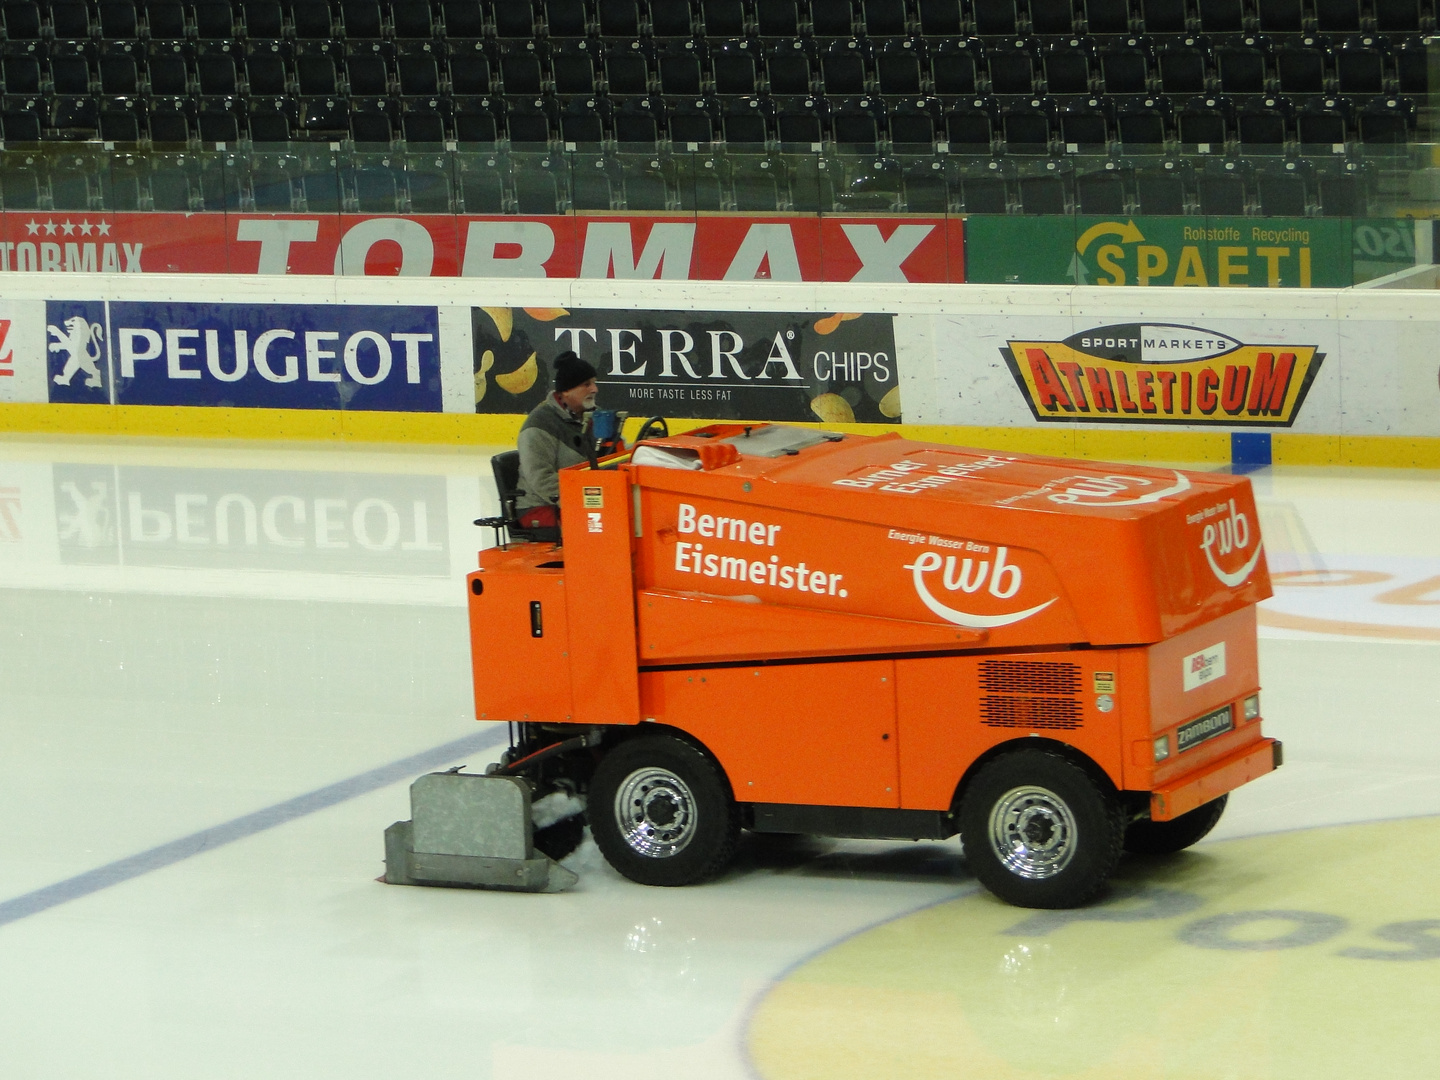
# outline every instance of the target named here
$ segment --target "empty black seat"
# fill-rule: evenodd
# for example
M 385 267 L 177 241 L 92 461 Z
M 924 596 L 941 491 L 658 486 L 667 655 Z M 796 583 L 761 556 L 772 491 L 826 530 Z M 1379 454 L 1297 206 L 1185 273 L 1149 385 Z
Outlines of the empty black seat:
M 608 115 L 608 102 L 594 95 L 584 95 L 559 102 L 559 121 L 561 137 L 567 144 L 598 144 L 605 139 L 605 121 Z
M 283 14 L 280 4 L 274 0 L 246 0 L 243 6 L 244 17 L 247 36 L 253 38 L 280 39 L 283 35 Z M 152 25 L 152 35 L 155 33 Z
M 450 38 L 461 38 L 480 39 L 484 34 L 484 11 L 481 5 L 471 0 L 446 0 L 442 9 L 446 35 Z
M 197 38 L 216 40 L 236 37 L 236 26 L 231 3 L 216 0 L 200 0 L 193 6 Z
M 1204 34 L 1239 33 L 1246 29 L 1246 13 L 1244 0 L 1199 0 L 1198 9 L 1200 28 Z
M 1126 153 L 1161 153 L 1168 136 L 1172 112 L 1168 99 L 1157 97 L 1136 97 L 1125 100 L 1117 109 L 1116 123 L 1119 140 Z
M 907 15 L 904 0 L 864 0 L 862 11 L 865 34 L 873 38 L 899 36 L 907 32 Z
M 662 99 L 657 96 L 637 96 L 612 99 L 611 122 L 616 141 L 624 146 L 635 149 L 651 149 L 658 142 L 661 131 L 664 127 L 665 112 Z
M 981 168 L 963 175 L 955 186 L 959 188 L 961 206 L 967 214 L 1005 214 L 1009 212 L 1011 197 L 1010 177 L 1000 162 L 990 161 Z
M 1278 154 L 1283 151 L 1290 123 L 1291 106 L 1287 100 L 1280 97 L 1263 96 L 1248 99 L 1236 113 L 1236 130 L 1241 151 L 1246 154 Z
M 494 6 L 494 23 L 496 36 L 502 39 L 530 39 L 536 35 L 536 20 L 532 0 L 507 0 Z
M 1188 212 L 1188 205 L 1193 187 L 1193 171 L 1187 163 L 1180 161 L 1166 160 L 1149 167 L 1136 169 L 1134 177 L 1134 188 L 1137 213 L 1149 215 L 1179 216 Z
M 1384 92 L 1387 55 L 1380 41 L 1367 35 L 1346 40 L 1335 56 L 1337 87 L 1341 94 L 1380 94 Z
M 990 76 L 991 93 L 1009 95 L 1027 95 L 1035 92 L 1038 63 L 1034 44 L 1026 39 L 1013 39 L 995 44 L 987 50 L 987 59 Z
M 201 94 L 211 95 L 234 95 L 237 91 L 237 75 L 236 58 L 231 48 L 224 47 L 202 49 L 196 60 L 196 66 Z
M 1111 95 L 1143 94 L 1147 91 L 1151 67 L 1151 53 L 1149 48 L 1140 38 L 1131 37 L 1116 39 L 1106 44 L 1100 53 L 1101 74 L 1105 92 Z
M 694 30 L 693 15 L 688 0 L 673 0 L 673 2 L 652 4 L 650 12 L 652 34 L 658 38 L 677 38 L 690 36 Z
M 341 22 L 346 38 L 351 41 L 378 39 L 383 36 L 383 17 L 378 0 L 342 0 L 340 7 Z M 398 17 L 405 8 L 416 7 L 424 7 L 428 17 L 428 5 L 400 3 L 393 8 Z
M 137 98 L 128 95 L 101 99 L 98 121 L 98 133 L 102 140 L 118 143 L 136 143 L 143 137 L 145 126 L 145 110 Z
M 1361 27 L 1361 13 L 1359 0 L 1314 0 L 1316 15 L 1316 26 L 1321 33 L 1345 32 L 1357 32 Z
M 1036 97 L 1028 99 L 1018 99 L 1006 103 L 1001 109 L 1001 129 L 1006 152 L 1020 154 L 1042 154 L 1048 152 L 1057 130 L 1055 103 L 1045 98 Z
M 296 57 L 295 64 L 299 90 L 302 95 L 332 95 L 336 93 L 337 77 L 335 58 L 327 53 L 318 55 L 300 55 Z
M 42 36 L 42 20 L 39 4 L 32 2 L 6 2 L 3 6 L 3 11 L 6 36 L 10 41 L 31 40 L 39 40 Z
M 770 43 L 766 48 L 766 62 L 771 94 L 802 95 L 810 93 L 812 81 L 811 59 L 806 43 L 800 39 L 789 39 Z
M 832 42 L 821 57 L 822 82 L 826 95 L 854 95 L 864 93 L 866 86 L 865 54 L 858 39 L 846 39 Z
M 76 39 L 85 38 L 90 35 L 90 23 L 88 7 L 84 0 L 50 0 L 49 12 L 52 34 L 56 39 Z
M 920 93 L 922 80 L 920 51 L 915 40 L 908 38 L 898 38 L 884 41 L 875 55 L 876 81 L 879 92 L 886 95 L 908 95 Z
M 1245 214 L 1247 201 L 1246 183 L 1248 170 L 1242 163 L 1230 160 L 1216 161 L 1208 162 L 1196 181 L 1200 213 L 1207 215 L 1239 216 Z
M 1187 36 L 1168 41 L 1159 48 L 1157 58 L 1162 92 L 1177 95 L 1199 94 L 1205 92 L 1209 62 L 1209 48 L 1202 39 Z
M 396 69 L 401 93 L 410 96 L 434 95 L 440 90 L 440 65 L 433 42 L 425 40 L 420 42 L 408 43 L 396 58 Z
M 57 94 L 51 96 L 51 115 L 50 126 L 55 129 L 59 138 L 67 140 L 88 140 L 96 137 L 98 130 L 98 102 L 95 97 L 86 94 L 66 95 Z
M 918 9 L 922 32 L 928 36 L 959 36 L 963 31 L 963 17 L 959 0 L 919 0 Z
M 572 37 L 577 38 L 586 36 L 587 30 L 587 15 L 584 0 L 543 0 L 542 6 L 545 14 L 546 27 L 549 35 L 556 38 Z
M 98 11 L 102 36 L 107 39 L 135 39 L 139 33 L 137 8 L 131 0 L 101 0 L 98 6 Z
M 296 123 L 293 104 L 289 98 L 252 96 L 242 100 L 241 106 L 250 138 L 255 143 L 281 143 L 289 141 Z
M 1298 142 L 1302 153 L 1312 155 L 1344 153 L 1349 135 L 1350 120 L 1348 104 L 1342 99 L 1329 97 L 1309 99 L 1295 117 Z
M 1058 117 L 1060 139 L 1066 153 L 1103 153 L 1108 150 L 1114 127 L 1114 112 L 1112 104 L 1103 97 L 1070 98 L 1061 104 Z
M 619 171 L 614 162 L 599 154 L 570 155 L 569 195 L 571 209 L 578 211 L 591 210 L 609 211 L 614 207 L 616 189 L 619 185 Z
M 763 145 L 772 136 L 773 128 L 770 120 L 773 109 L 768 99 L 754 96 L 739 96 L 721 99 L 721 124 L 726 143 L 733 146 L 744 145 Z
M 148 128 L 152 143 L 159 145 L 183 145 L 191 138 L 194 120 L 193 106 L 188 98 L 176 96 L 152 96 L 148 102 Z
M 615 95 L 646 94 L 649 90 L 651 69 L 650 50 L 646 44 L 639 40 L 611 41 L 604 52 L 603 63 L 608 93 Z
M 794 37 L 800 33 L 800 13 L 796 0 L 755 0 L 757 30 L 763 37 Z M 652 3 L 652 20 L 655 6 Z
M 101 92 L 113 95 L 135 95 L 139 89 L 139 58 L 143 55 L 139 42 L 128 40 L 116 40 L 104 43 L 99 63 Z
M 432 13 L 428 2 L 405 2 L 391 3 L 391 15 L 394 37 L 401 39 L 420 39 L 431 38 L 435 31 Z M 351 36 L 349 26 L 348 20 L 346 25 L 347 35 Z M 379 36 L 367 33 L 363 36 Z M 368 29 L 368 19 L 365 29 Z
M 328 0 L 292 0 L 291 11 L 292 22 L 295 38 L 321 40 L 333 37 L 335 29 Z
M 600 33 L 603 38 L 625 38 L 638 37 L 640 33 L 640 15 L 636 0 L 598 0 L 597 11 Z
M 507 41 L 501 43 L 500 60 L 501 79 L 506 94 L 537 94 L 542 92 L 543 84 L 540 53 L 536 41 Z
M 1315 199 L 1320 215 L 1328 217 L 1363 217 L 1367 214 L 1368 190 L 1368 180 L 1362 164 L 1354 162 L 1338 162 L 1321 166 L 1315 170 L 1314 184 Z
M 830 102 L 830 125 L 834 142 L 844 149 L 870 154 L 876 153 L 881 133 L 885 126 L 885 111 L 882 99 L 865 96 L 834 99 Z
M 1310 199 L 1311 170 L 1307 162 L 1288 160 L 1281 162 L 1265 163 L 1255 169 L 1254 184 L 1259 213 L 1268 217 L 1300 217 L 1306 214 Z M 1278 280 L 1267 284 L 1278 285 Z
M 841 38 L 848 37 L 855 33 L 854 13 L 849 0 L 828 0 L 818 4 L 812 3 L 810 11 L 813 35 L 822 38 Z
M 396 111 L 390 99 L 385 97 L 361 97 L 351 95 L 350 104 L 349 130 L 351 139 L 358 144 L 387 144 L 394 138 L 395 132 Z
M 1420 31 L 1420 6 L 1417 0 L 1374 0 L 1375 26 L 1380 33 L 1414 33 Z
M 13 95 L 38 94 L 41 88 L 42 76 L 39 61 L 33 56 L 22 55 L 18 56 L 6 56 L 3 61 L 3 70 L 4 84 L 6 92 Z
M 1086 21 L 1086 27 L 1089 34 L 1125 35 L 1131 31 L 1131 14 L 1128 0 L 1084 0 L 1083 5 Z
M 1358 128 L 1360 140 L 1367 148 L 1374 149 L 1389 147 L 1403 148 L 1408 142 L 1414 118 L 1414 104 L 1407 99 L 1395 97 L 1375 98 L 1363 107 L 1358 116 Z
M 400 118 L 400 133 L 409 146 L 442 145 L 446 138 L 446 113 L 441 100 L 437 98 L 402 99 Z M 490 142 L 494 142 L 495 126 L 493 114 L 490 114 Z
M 347 55 L 344 62 L 346 80 L 352 95 L 383 95 L 388 92 L 390 80 L 389 66 L 384 56 L 378 52 L 366 50 L 360 53 Z
M 1079 32 L 1073 0 L 1030 0 L 1029 7 L 1032 33 L 1044 36 L 1073 36 Z
M 897 152 L 929 152 L 941 132 L 942 114 L 938 99 L 928 97 L 888 98 L 887 103 L 888 118 L 891 141 Z
M 504 174 L 502 170 L 504 163 L 488 156 L 476 158 L 462 158 L 459 163 L 458 186 L 465 214 L 499 214 L 503 212 L 504 202 Z
M 817 146 L 822 142 L 825 111 L 822 101 L 814 97 L 798 96 L 775 99 L 775 122 L 778 138 L 782 145 L 800 148 Z
M 250 95 L 279 96 L 286 92 L 288 66 L 284 47 L 281 42 L 272 41 L 263 43 L 251 42 L 244 59 L 246 75 Z M 152 87 L 154 78 L 154 62 L 152 58 Z
M 1145 34 L 1180 34 L 1186 32 L 1188 15 L 1184 0 L 1139 0 Z
M 555 91 L 561 94 L 592 94 L 596 92 L 598 81 L 599 50 L 595 42 L 584 39 L 560 41 L 552 50 L 550 58 L 551 70 Z
M 1299 33 L 1303 28 L 1304 12 L 1301 0 L 1258 0 L 1259 28 L 1263 33 Z
M 1202 153 L 1218 153 L 1223 151 L 1233 131 L 1234 121 L 1233 108 L 1228 100 L 1217 96 L 1202 96 L 1188 99 L 1176 113 L 1177 138 L 1182 147 Z
M 1107 216 L 1125 214 L 1129 199 L 1130 188 L 1133 181 L 1133 170 L 1118 162 L 1108 161 L 1099 169 L 1076 175 L 1074 186 L 1076 212 L 1082 215 Z
M 199 138 L 205 143 L 231 143 L 239 138 L 238 102 L 236 98 L 222 96 L 202 98 L 199 104 L 197 119 Z
M 758 91 L 758 50 L 750 40 L 731 40 L 712 44 L 711 49 L 712 74 L 716 93 L 723 95 L 755 95 Z
M 666 43 L 659 52 L 658 65 L 662 92 L 668 95 L 699 95 L 702 91 L 702 55 L 694 40 Z
M 974 22 L 976 33 L 982 36 L 1011 37 L 1019 33 L 1018 16 L 1015 0 L 972 0 Z
M 960 98 L 945 103 L 944 113 L 946 140 L 952 153 L 975 154 L 990 154 L 999 126 L 998 108 L 992 100 L 985 98 Z
M 461 145 L 494 145 L 504 127 L 502 122 L 506 108 L 502 99 L 483 97 L 455 97 L 452 102 L 452 122 L 456 141 Z M 407 142 L 410 137 L 407 127 Z
M 1033 214 L 1060 215 L 1070 213 L 1073 200 L 1073 175 L 1067 162 L 1052 160 L 1046 162 L 1027 175 L 1017 177 L 1016 185 L 1021 213 Z
M 338 97 L 315 97 L 302 99 L 299 103 L 299 131 L 304 137 L 315 140 L 325 140 L 341 138 L 348 134 L 350 125 L 350 107 L 348 99 Z
M 1218 44 L 1214 53 L 1220 89 L 1227 94 L 1259 94 L 1265 92 L 1269 68 L 1269 52 L 1264 40 L 1251 36 L 1225 40 Z
M 672 142 L 678 145 L 694 144 L 700 147 L 716 140 L 719 130 L 719 111 L 717 105 L 709 99 L 694 96 L 667 98 L 665 104 L 669 134 Z
M 540 97 L 506 96 L 505 105 L 507 130 L 512 143 L 538 145 L 546 144 L 554 135 L 558 127 L 557 105 L 553 99 Z
M 983 50 L 978 40 L 959 38 L 941 40 L 932 48 L 931 69 L 935 92 L 940 95 L 968 95 L 977 92 L 977 75 L 982 60 Z
M 1046 49 L 1043 56 L 1043 67 L 1047 92 L 1052 95 L 1059 94 L 1089 94 L 1091 87 L 1092 51 L 1087 43 L 1075 37 L 1052 42 Z

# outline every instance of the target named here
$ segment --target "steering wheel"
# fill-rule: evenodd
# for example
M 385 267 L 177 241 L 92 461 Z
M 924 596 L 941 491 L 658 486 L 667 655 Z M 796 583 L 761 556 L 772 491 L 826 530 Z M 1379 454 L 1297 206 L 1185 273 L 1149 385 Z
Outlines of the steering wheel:
M 644 422 L 635 439 L 634 445 L 650 437 L 659 437 L 664 438 L 669 437 L 668 423 L 663 416 L 656 416 L 648 419 Z

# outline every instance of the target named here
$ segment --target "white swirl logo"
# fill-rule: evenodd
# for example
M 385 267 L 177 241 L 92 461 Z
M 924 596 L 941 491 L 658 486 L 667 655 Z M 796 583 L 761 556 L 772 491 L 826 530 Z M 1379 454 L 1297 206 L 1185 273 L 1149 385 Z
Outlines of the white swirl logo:
M 994 615 L 985 615 L 952 608 L 938 600 L 929 590 L 925 575 L 944 566 L 942 582 L 947 591 L 974 594 L 984 587 L 990 595 L 1002 600 L 1011 598 L 1019 592 L 1023 582 L 1023 575 L 1019 566 L 1007 562 L 1008 547 L 1001 546 L 996 551 L 993 564 L 987 559 L 977 561 L 969 557 L 959 560 L 954 555 L 943 557 L 934 551 L 926 551 L 904 568 L 912 571 L 914 587 L 919 598 L 932 613 L 949 622 L 969 628 L 982 629 L 1010 625 L 1035 615 L 1055 602 L 1055 596 L 1041 604 L 1018 611 Z
M 1237 510 L 1235 502 L 1232 498 L 1229 502 L 1229 516 L 1204 526 L 1201 545 L 1211 570 L 1218 580 L 1228 587 L 1237 587 L 1248 578 L 1256 566 L 1262 553 L 1263 543 L 1258 540 L 1254 551 L 1249 558 L 1238 570 L 1231 572 L 1223 571 L 1217 561 L 1214 554 L 1227 555 L 1236 550 L 1242 550 L 1249 546 L 1250 528 L 1247 515 Z
M 1049 500 L 1059 504 L 1089 506 L 1127 506 L 1148 504 L 1190 490 L 1191 484 L 1187 477 L 1176 470 L 1174 483 L 1167 487 L 1126 499 L 1113 497 L 1134 487 L 1147 487 L 1157 482 L 1146 478 L 1120 475 L 1078 478 L 1065 489 L 1048 495 Z

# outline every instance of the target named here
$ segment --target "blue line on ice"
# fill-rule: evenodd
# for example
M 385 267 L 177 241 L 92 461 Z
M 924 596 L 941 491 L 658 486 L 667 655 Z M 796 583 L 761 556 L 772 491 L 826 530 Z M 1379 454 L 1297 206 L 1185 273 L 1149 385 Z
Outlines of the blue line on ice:
M 0 927 L 175 864 L 192 857 L 285 824 L 450 763 L 458 757 L 491 748 L 506 740 L 506 729 L 499 725 L 382 766 L 88 871 L 0 903 Z

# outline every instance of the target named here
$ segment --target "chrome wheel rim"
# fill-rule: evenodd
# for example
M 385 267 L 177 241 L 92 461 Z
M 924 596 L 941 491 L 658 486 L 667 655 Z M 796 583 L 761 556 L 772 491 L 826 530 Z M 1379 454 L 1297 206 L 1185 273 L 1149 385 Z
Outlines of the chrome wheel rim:
M 678 775 L 660 768 L 650 767 L 634 771 L 622 782 L 615 796 L 614 812 L 622 837 L 630 848 L 643 857 L 656 859 L 672 857 L 685 849 L 694 837 L 697 821 L 694 797 L 686 783 Z
M 1038 786 L 1023 786 L 1009 790 L 995 803 L 990 816 L 990 841 L 995 854 L 1007 871 L 1019 877 L 1031 880 L 1043 880 L 1059 874 L 1070 862 L 1076 850 L 1077 830 L 1074 817 L 1066 803 L 1052 791 Z

